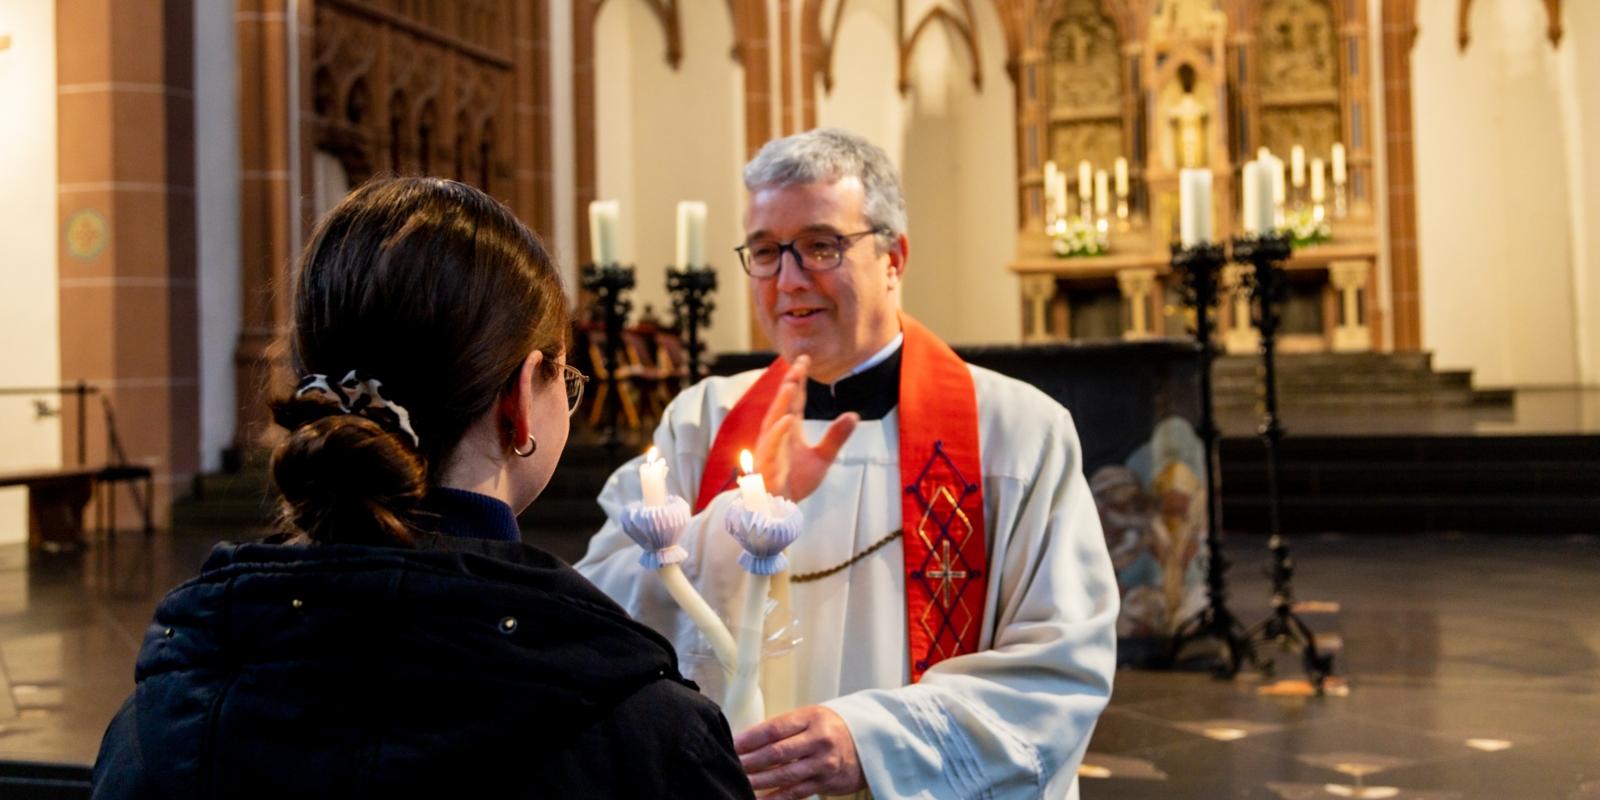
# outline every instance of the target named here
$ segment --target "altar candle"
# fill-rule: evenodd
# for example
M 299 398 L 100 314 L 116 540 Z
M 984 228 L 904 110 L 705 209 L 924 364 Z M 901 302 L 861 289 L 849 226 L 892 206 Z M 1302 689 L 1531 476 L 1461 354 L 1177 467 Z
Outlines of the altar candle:
M 1311 176 L 1310 174 L 1311 198 L 1313 203 L 1323 203 L 1326 198 L 1326 194 L 1324 170 L 1324 162 L 1319 158 L 1313 158 L 1310 163 Z
M 657 448 L 653 446 L 648 451 L 645 462 L 639 466 L 640 479 L 644 505 L 651 507 L 664 506 L 667 502 L 666 476 L 668 471 L 667 465 L 659 457 Z
M 1291 184 L 1298 189 L 1306 185 L 1306 159 L 1304 147 L 1296 144 L 1291 151 Z
M 1078 193 L 1081 199 L 1088 202 L 1092 195 L 1092 187 L 1093 171 L 1091 163 L 1087 160 L 1081 160 L 1078 165 Z
M 1270 161 L 1253 161 L 1246 164 L 1241 178 L 1243 199 L 1242 224 L 1246 234 L 1257 235 L 1271 232 L 1275 227 L 1275 207 L 1272 201 L 1274 186 L 1271 171 L 1274 163 Z
M 737 479 L 744 507 L 759 514 L 768 514 L 770 510 L 770 499 L 761 474 L 754 471 L 753 456 L 749 450 L 743 450 L 740 456 L 740 464 L 744 474 Z
M 1266 162 L 1269 171 L 1273 189 L 1272 194 L 1272 199 L 1275 210 L 1281 211 L 1286 203 L 1287 195 L 1285 180 L 1285 164 L 1280 160 L 1270 156 Z
M 1129 179 L 1128 162 L 1126 158 L 1122 157 L 1118 157 L 1114 163 L 1114 186 L 1117 197 L 1124 198 L 1128 196 L 1129 192 Z
M 1211 240 L 1211 210 L 1212 176 L 1208 169 L 1183 169 L 1180 174 L 1180 242 L 1187 249 Z
M 1043 179 L 1042 183 L 1046 207 L 1053 209 L 1054 205 L 1055 187 L 1055 177 L 1059 170 L 1056 164 L 1053 160 L 1045 161 L 1044 168 Z
M 1272 154 L 1269 148 L 1265 146 L 1258 147 L 1257 156 L 1257 160 L 1264 162 L 1273 158 Z
M 1343 144 L 1337 142 L 1332 145 L 1331 163 L 1333 184 L 1337 186 L 1343 186 L 1347 181 L 1346 151 Z
M 1109 176 L 1105 170 L 1098 170 L 1095 175 L 1095 190 L 1094 205 L 1096 215 L 1103 217 L 1109 213 Z
M 706 204 L 698 201 L 680 201 L 677 206 L 677 216 L 676 265 L 682 269 L 704 266 L 705 254 L 705 238 Z
M 1057 170 L 1054 176 L 1054 188 L 1053 192 L 1054 210 L 1057 219 L 1064 219 L 1067 215 L 1068 198 L 1066 173 Z
M 602 266 L 616 263 L 616 242 L 619 213 L 619 203 L 614 200 L 595 200 L 589 204 L 591 249 L 591 261 Z

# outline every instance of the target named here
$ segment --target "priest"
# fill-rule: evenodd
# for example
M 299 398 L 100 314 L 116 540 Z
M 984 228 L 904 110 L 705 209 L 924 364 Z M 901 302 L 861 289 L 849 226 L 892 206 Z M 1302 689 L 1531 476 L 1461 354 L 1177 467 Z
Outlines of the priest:
M 797 501 L 806 518 L 805 533 L 787 552 L 791 572 L 772 580 L 777 619 L 786 622 L 762 671 L 768 719 L 736 734 L 735 743 L 754 788 L 780 800 L 810 796 L 1076 798 L 1076 772 L 1112 686 L 1118 594 L 1073 423 L 1066 409 L 1031 386 L 964 363 L 945 343 L 899 308 L 909 251 L 905 207 L 897 174 L 883 151 L 851 133 L 817 129 L 768 143 L 746 167 L 746 243 L 739 248 L 759 322 L 781 356 L 767 369 L 698 382 L 671 402 L 653 442 L 668 464 L 669 489 L 694 503 L 682 569 L 710 604 L 726 612 L 740 607 L 739 545 L 724 532 L 723 519 L 735 494 L 738 453 L 750 447 L 771 491 Z M 705 644 L 616 523 L 623 507 L 641 496 L 637 465 L 630 462 L 612 476 L 598 499 L 610 518 L 577 568 L 642 621 L 670 637 L 686 659 L 711 664 Z M 719 697 L 719 669 L 698 670 L 703 689 Z

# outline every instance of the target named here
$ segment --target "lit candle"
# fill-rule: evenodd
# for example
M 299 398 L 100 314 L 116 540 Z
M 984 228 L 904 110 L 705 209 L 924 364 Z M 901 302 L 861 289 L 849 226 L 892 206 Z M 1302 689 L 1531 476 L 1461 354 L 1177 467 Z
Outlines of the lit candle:
M 1335 186 L 1343 186 L 1347 181 L 1346 151 L 1343 144 L 1337 142 L 1332 145 L 1331 165 L 1333 182 Z
M 1057 170 L 1054 176 L 1054 209 L 1055 215 L 1058 220 L 1066 219 L 1067 214 L 1068 198 L 1066 173 Z
M 1117 155 L 1117 160 L 1112 166 L 1112 173 L 1116 182 L 1117 197 L 1128 197 L 1128 159 Z
M 659 456 L 657 448 L 653 446 L 648 451 L 645 462 L 640 465 L 639 471 L 644 505 L 648 507 L 658 507 L 667 504 L 666 476 L 669 468 Z
M 1199 169 L 1183 169 L 1180 174 L 1180 241 L 1184 248 L 1192 247 L 1211 241 L 1211 208 L 1212 176 L 1209 170 Z
M 616 263 L 616 245 L 619 205 L 616 200 L 595 200 L 589 204 L 591 248 L 591 261 L 602 266 Z
M 1300 145 L 1294 145 L 1291 151 L 1291 184 L 1297 189 L 1306 185 L 1306 157 L 1304 148 Z
M 1096 216 L 1105 217 L 1109 212 L 1109 202 L 1110 198 L 1108 173 L 1104 170 L 1098 170 L 1095 175 L 1095 194 L 1094 203 Z
M 1326 198 L 1326 193 L 1324 169 L 1324 162 L 1319 158 L 1313 158 L 1310 164 L 1311 173 L 1310 177 L 1311 195 L 1312 202 L 1319 204 L 1324 202 Z
M 1078 192 L 1080 199 L 1087 203 L 1092 196 L 1092 189 L 1093 171 L 1091 163 L 1087 160 L 1081 160 L 1078 165 Z
M 705 236 L 706 204 L 698 201 L 680 201 L 677 206 L 676 266 L 682 269 L 705 266 Z
M 1269 148 L 1265 146 L 1258 147 L 1257 156 L 1257 161 L 1266 161 L 1273 158 L 1273 156 Z
M 754 471 L 753 456 L 749 450 L 743 450 L 740 456 L 740 464 L 744 474 L 737 479 L 744 507 L 753 512 L 764 515 L 770 513 L 770 498 L 765 486 L 763 475 Z

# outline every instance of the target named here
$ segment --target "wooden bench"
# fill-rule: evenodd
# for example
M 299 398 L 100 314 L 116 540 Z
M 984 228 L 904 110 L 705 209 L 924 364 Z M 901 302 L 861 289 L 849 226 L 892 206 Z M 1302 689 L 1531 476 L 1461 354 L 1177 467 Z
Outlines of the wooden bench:
M 29 545 L 32 550 L 62 551 L 80 548 L 84 543 L 84 507 L 98 489 L 100 493 L 96 509 L 96 530 L 114 537 L 115 521 L 115 484 L 119 482 L 144 481 L 144 529 L 147 535 L 154 530 L 151 513 L 152 473 L 149 467 L 134 465 L 107 465 L 33 469 L 0 473 L 0 487 L 25 486 L 29 493 Z

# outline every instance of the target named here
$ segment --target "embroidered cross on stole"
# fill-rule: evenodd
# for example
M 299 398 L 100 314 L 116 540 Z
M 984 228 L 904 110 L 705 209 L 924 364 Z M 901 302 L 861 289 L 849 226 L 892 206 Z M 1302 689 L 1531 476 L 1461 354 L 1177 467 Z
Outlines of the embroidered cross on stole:
M 918 681 L 926 670 L 945 658 L 976 651 L 984 614 L 988 573 L 976 395 L 968 366 L 941 339 L 906 314 L 900 316 L 904 337 L 898 407 L 902 517 L 908 647 L 912 682 Z M 762 417 L 776 394 L 789 365 L 779 357 L 735 405 L 719 429 L 709 453 L 694 511 L 705 508 L 717 494 L 734 486 L 739 450 L 754 447 Z

